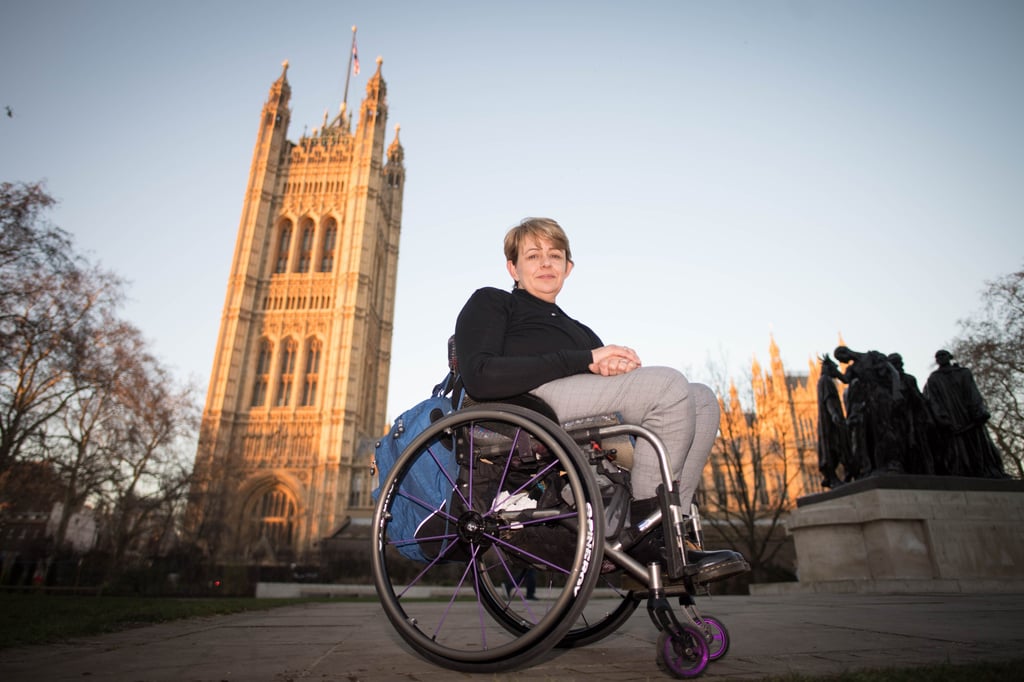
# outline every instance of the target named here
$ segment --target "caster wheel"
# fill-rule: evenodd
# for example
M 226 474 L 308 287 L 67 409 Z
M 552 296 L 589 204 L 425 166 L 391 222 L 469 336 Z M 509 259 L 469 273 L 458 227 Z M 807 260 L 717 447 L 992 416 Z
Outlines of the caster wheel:
M 686 679 L 697 677 L 705 670 L 709 661 L 709 648 L 702 632 L 688 625 L 682 625 L 675 635 L 664 629 L 659 635 L 657 646 L 657 663 L 659 668 L 677 678 Z
M 709 660 L 714 661 L 718 660 L 726 654 L 729 648 L 730 638 L 728 631 L 722 622 L 711 616 L 695 617 L 696 622 L 704 632 L 705 637 L 709 650 Z

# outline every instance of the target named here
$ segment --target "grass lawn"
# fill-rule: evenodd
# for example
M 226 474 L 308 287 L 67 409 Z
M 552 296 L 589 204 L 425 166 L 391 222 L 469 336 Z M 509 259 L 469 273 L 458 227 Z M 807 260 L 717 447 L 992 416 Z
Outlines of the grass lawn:
M 148 598 L 105 596 L 77 596 L 11 593 L 0 593 L 0 648 L 22 645 L 54 642 L 69 638 L 117 631 L 143 625 L 199 616 L 221 615 L 253 610 L 264 610 L 294 604 L 318 601 L 314 599 L 195 598 Z

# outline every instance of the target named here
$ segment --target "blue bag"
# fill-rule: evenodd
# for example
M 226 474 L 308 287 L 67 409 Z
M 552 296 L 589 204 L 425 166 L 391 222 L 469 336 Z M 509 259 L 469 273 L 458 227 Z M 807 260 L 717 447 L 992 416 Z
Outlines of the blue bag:
M 403 480 L 401 492 L 428 503 L 430 508 L 403 495 L 396 495 L 391 511 L 392 517 L 388 524 L 388 538 L 404 556 L 415 561 L 427 562 L 433 559 L 415 539 L 421 526 L 440 510 L 448 506 L 453 488 L 451 482 L 457 479 L 459 469 L 453 443 L 435 439 L 427 446 L 448 473 L 450 481 L 431 457 L 420 457 Z M 454 411 L 451 398 L 446 396 L 452 383 L 450 376 L 435 387 L 431 397 L 411 408 L 398 417 L 389 433 L 375 445 L 375 466 L 379 473 L 378 486 L 372 492 L 373 500 L 377 501 L 387 476 L 408 445 L 433 423 Z

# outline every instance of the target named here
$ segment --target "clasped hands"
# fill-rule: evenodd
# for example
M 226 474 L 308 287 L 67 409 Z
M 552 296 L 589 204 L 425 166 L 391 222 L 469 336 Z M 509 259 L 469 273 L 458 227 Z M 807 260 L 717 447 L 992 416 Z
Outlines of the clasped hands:
M 624 346 L 608 345 L 592 350 L 593 361 L 589 366 L 590 372 L 604 376 L 614 376 L 626 373 L 639 368 L 642 364 L 639 357 L 633 349 Z

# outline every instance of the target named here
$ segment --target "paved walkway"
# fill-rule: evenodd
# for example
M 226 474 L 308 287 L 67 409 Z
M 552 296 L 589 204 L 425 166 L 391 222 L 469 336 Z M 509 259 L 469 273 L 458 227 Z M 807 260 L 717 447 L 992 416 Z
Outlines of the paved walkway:
M 656 667 L 654 645 L 657 633 L 642 606 L 620 630 L 604 640 L 579 649 L 551 653 L 528 669 L 502 674 L 466 674 L 438 668 L 412 653 L 391 627 L 377 602 L 317 603 L 253 613 L 190 620 L 83 639 L 59 645 L 0 650 L 0 681 L 232 681 L 259 682 L 417 680 L 582 681 L 670 679 Z M 733 639 L 727 656 L 709 666 L 702 680 L 750 680 L 793 672 L 811 675 L 829 675 L 860 668 L 1005 660 L 1022 656 L 1024 649 L 1024 595 L 810 595 L 704 597 L 698 601 L 699 609 L 725 623 Z

